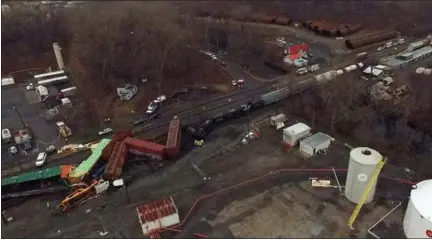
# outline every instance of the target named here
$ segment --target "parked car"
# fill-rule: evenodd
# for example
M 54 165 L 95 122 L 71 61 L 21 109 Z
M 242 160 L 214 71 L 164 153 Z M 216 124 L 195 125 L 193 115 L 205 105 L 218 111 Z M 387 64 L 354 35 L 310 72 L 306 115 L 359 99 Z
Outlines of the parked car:
M 26 150 L 30 150 L 32 147 L 29 141 L 25 142 L 24 143 L 24 149 Z
M 35 85 L 34 87 L 33 83 L 30 83 L 30 84 L 26 86 L 26 91 L 36 90 L 35 89 Z
M 236 80 L 232 80 L 232 84 L 233 86 L 242 87 L 244 86 L 244 79 L 238 79 Z
M 161 103 L 167 100 L 166 96 L 165 95 L 161 95 L 157 97 L 155 101 L 154 99 L 155 102 L 160 103 Z
M 43 152 L 40 152 L 38 155 L 35 163 L 36 167 L 42 167 L 45 163 L 47 157 L 47 153 Z
M 11 146 L 10 148 L 9 146 L 9 150 L 8 148 L 10 155 L 14 155 L 17 154 L 18 150 L 17 150 L 16 146 Z
M 300 75 L 298 76 L 306 74 L 308 71 L 306 68 L 301 68 L 296 71 L 297 75 Z
M 52 154 L 56 149 L 57 148 L 53 145 L 51 145 L 46 148 L 46 153 L 48 154 Z
M 106 128 L 101 131 L 99 131 L 98 135 L 101 136 L 114 132 L 113 131 L 111 128 Z
M 159 102 L 153 101 L 148 105 L 148 108 L 146 112 L 147 114 L 151 114 L 155 113 L 155 112 L 159 107 Z

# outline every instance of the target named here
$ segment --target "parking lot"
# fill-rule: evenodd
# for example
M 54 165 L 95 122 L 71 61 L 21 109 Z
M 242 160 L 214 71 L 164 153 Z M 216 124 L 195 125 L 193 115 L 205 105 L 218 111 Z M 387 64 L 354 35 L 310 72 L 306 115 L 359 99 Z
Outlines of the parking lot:
M 1 166 L 7 166 L 15 163 L 23 155 L 34 155 L 43 150 L 51 144 L 58 146 L 64 145 L 64 140 L 60 138 L 57 129 L 53 123 L 49 123 L 41 116 L 40 112 L 43 111 L 43 105 L 34 99 L 35 92 L 25 92 L 25 85 L 19 85 L 6 88 L 2 88 L 1 105 L 2 111 L 1 115 L 2 125 L 2 129 L 6 128 L 10 129 L 12 137 L 15 135 L 18 130 L 23 129 L 23 124 L 27 125 L 33 137 L 32 142 L 32 149 L 25 151 L 22 146 L 17 146 L 18 152 L 12 156 L 8 151 L 9 147 L 14 145 L 14 141 L 8 143 L 2 144 L 2 159 Z

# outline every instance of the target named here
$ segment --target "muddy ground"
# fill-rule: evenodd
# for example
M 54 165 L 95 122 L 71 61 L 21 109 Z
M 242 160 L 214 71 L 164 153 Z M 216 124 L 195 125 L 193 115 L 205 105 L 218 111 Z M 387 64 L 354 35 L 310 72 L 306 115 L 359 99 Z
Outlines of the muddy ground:
M 169 196 L 173 197 L 179 209 L 181 219 L 185 218 L 196 198 L 269 173 L 282 168 L 313 168 L 346 167 L 348 159 L 347 150 L 336 145 L 328 155 L 307 160 L 299 156 L 295 150 L 287 152 L 281 144 L 281 133 L 265 124 L 259 126 L 261 138 L 246 145 L 238 144 L 247 128 L 247 119 L 243 118 L 226 125 L 215 131 L 210 135 L 204 147 L 196 148 L 163 170 L 155 174 L 146 175 L 144 168 L 140 177 L 140 167 L 134 167 L 136 180 L 128 185 L 128 191 L 131 203 L 128 203 L 123 190 L 113 190 L 94 199 L 89 200 L 67 214 L 54 217 L 50 215 L 47 201 L 53 209 L 59 202 L 62 196 L 49 196 L 34 198 L 18 206 L 6 209 L 6 215 L 13 216 L 16 220 L 7 226 L 2 223 L 2 236 L 8 238 L 27 238 L 31 237 L 46 238 L 139 238 L 143 237 L 135 211 L 136 206 Z M 332 172 L 323 174 L 297 173 L 281 173 L 219 194 L 210 195 L 197 204 L 186 222 L 184 236 L 191 237 L 192 230 L 215 237 L 292 237 L 319 236 L 323 237 L 344 236 L 348 233 L 342 224 L 348 217 L 354 206 L 339 196 L 336 189 L 321 191 L 319 195 L 325 195 L 330 203 L 322 210 L 322 201 L 308 196 L 317 196 L 315 190 L 309 188 L 308 177 L 332 176 Z M 381 217 L 393 204 L 376 203 L 370 205 L 370 212 L 360 221 L 363 230 Z M 316 211 L 327 211 L 331 214 L 335 214 L 332 231 L 324 231 L 326 218 L 315 219 Z M 189 167 L 192 162 L 199 166 L 211 179 L 205 186 L 202 179 Z M 269 115 L 269 109 L 254 113 L 250 115 L 253 123 Z M 259 224 L 263 221 L 278 221 L 283 219 L 285 228 Z M 404 188 L 400 188 L 399 195 L 403 197 L 407 193 Z M 398 222 L 401 216 L 397 214 L 390 222 Z M 162 237 L 174 237 L 173 233 L 164 233 Z M 289 222 L 304 215 L 296 224 Z M 396 172 L 389 169 L 385 174 L 390 175 Z M 261 228 L 250 229 L 257 223 Z M 294 190 L 300 193 L 289 197 Z M 338 204 L 344 206 L 343 211 L 339 209 Z M 382 186 L 387 189 L 387 183 L 383 182 Z M 289 210 L 294 207 L 300 212 Z M 286 211 L 290 218 L 281 213 Z M 317 227 L 307 230 L 313 224 Z M 246 224 L 250 227 L 238 227 Z M 101 237 L 104 231 L 109 232 Z M 201 223 L 203 216 L 206 220 Z

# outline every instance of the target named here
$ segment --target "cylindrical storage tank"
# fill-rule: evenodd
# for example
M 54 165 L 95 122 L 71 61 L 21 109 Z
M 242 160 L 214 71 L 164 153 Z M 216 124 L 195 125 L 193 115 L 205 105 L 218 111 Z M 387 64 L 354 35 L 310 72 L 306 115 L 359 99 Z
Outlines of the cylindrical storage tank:
M 352 71 L 357 69 L 357 65 L 351 65 L 350 68 Z
M 374 172 L 378 164 L 382 158 L 382 155 L 375 150 L 367 147 L 359 147 L 351 150 L 350 155 L 347 177 L 345 187 L 345 195 L 349 201 L 357 204 L 360 200 L 362 195 Z M 368 203 L 372 201 L 375 193 L 376 181 L 366 199 L 365 203 Z
M 425 69 L 424 74 L 427 75 L 431 75 L 432 71 L 432 69 Z
M 322 74 L 324 75 L 325 79 L 330 80 L 332 80 L 333 79 L 335 74 L 336 74 L 336 71 L 335 70 L 331 70 Z
M 426 69 L 424 67 L 420 67 L 416 69 L 416 73 L 419 74 L 423 74 L 424 73 Z
M 414 185 L 410 195 L 410 199 L 406 210 L 403 222 L 403 227 L 405 234 L 407 238 L 417 238 L 421 239 L 432 238 L 432 204 L 430 203 L 432 199 L 432 178 L 418 183 L 415 186 Z
M 325 79 L 323 74 L 320 74 L 316 76 L 315 79 L 319 82 L 323 81 Z

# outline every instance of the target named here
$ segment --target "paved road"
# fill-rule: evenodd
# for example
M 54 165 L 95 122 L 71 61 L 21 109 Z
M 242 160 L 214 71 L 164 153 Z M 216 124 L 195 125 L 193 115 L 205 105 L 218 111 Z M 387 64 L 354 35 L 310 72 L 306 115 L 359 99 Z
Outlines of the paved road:
M 27 124 L 31 130 L 35 140 L 33 150 L 26 153 L 34 157 L 40 149 L 44 149 L 52 142 L 58 138 L 58 133 L 53 123 L 47 123 L 43 117 L 39 115 L 40 103 L 29 104 L 25 95 L 26 93 L 22 86 L 19 85 L 6 88 L 2 88 L 1 101 L 2 128 L 10 128 L 13 135 L 16 131 L 23 128 L 23 125 L 20 120 L 18 113 L 12 108 L 15 106 L 22 118 L 25 124 Z M 2 159 L 1 164 L 2 168 L 6 167 L 10 165 L 15 165 L 17 161 L 21 162 L 21 156 L 10 156 L 8 149 L 8 145 L 2 143 Z M 64 144 L 60 138 L 58 144 L 58 146 Z

